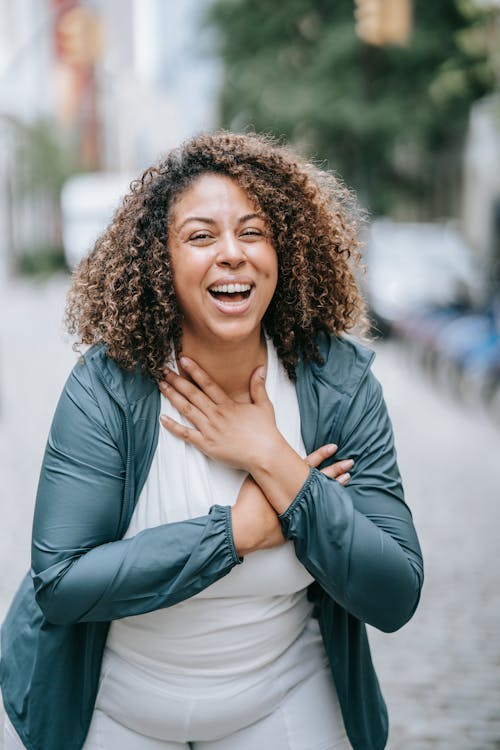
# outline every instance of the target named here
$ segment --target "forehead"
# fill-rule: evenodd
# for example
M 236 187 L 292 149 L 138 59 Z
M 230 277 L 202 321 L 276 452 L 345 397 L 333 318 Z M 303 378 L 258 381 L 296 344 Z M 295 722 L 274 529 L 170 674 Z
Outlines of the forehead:
M 188 214 L 200 216 L 215 216 L 220 213 L 234 212 L 238 214 L 252 212 L 258 208 L 245 191 L 236 181 L 226 175 L 204 174 L 199 177 L 192 183 L 179 195 L 172 208 L 173 220 L 177 221 Z

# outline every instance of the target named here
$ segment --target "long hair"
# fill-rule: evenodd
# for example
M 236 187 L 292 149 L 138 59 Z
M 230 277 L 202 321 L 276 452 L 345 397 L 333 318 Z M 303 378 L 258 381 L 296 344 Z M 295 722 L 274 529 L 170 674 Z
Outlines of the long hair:
M 76 269 L 66 308 L 66 322 L 69 332 L 77 336 L 77 344 L 105 343 L 108 355 L 125 369 L 138 368 L 159 380 L 172 350 L 180 352 L 182 333 L 182 313 L 177 302 L 168 247 L 169 225 L 173 206 L 181 194 L 202 174 L 221 174 L 235 180 L 258 210 L 266 216 L 278 261 L 278 285 L 264 317 L 264 324 L 289 375 L 293 379 L 298 356 L 310 361 L 321 361 L 316 341 L 319 331 L 340 334 L 354 329 L 366 330 L 365 306 L 353 272 L 360 261 L 359 236 L 360 213 L 351 192 L 331 173 L 323 171 L 267 136 L 219 131 L 196 136 L 170 152 L 156 165 L 149 168 L 133 183 L 110 224 L 90 253 Z

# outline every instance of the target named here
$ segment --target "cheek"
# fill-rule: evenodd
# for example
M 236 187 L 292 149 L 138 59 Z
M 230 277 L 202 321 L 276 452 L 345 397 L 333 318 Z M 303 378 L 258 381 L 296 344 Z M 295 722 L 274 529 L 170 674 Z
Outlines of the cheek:
M 171 262 L 172 272 L 175 284 L 182 285 L 183 282 L 190 281 L 193 283 L 202 280 L 207 271 L 207 258 L 201 254 L 196 254 L 189 252 L 189 250 L 183 249 L 182 253 L 174 252 L 171 253 Z
M 266 248 L 260 248 L 254 259 L 255 264 L 259 267 L 262 273 L 270 280 L 276 280 L 278 275 L 278 259 L 277 254 L 272 245 L 268 245 Z

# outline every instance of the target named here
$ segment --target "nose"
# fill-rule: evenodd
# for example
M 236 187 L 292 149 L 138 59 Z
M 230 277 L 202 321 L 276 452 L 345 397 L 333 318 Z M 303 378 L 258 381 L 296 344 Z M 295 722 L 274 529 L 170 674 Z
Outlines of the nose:
M 224 266 L 234 268 L 245 262 L 246 258 L 245 249 L 231 231 L 227 231 L 220 237 L 217 258 L 217 263 Z

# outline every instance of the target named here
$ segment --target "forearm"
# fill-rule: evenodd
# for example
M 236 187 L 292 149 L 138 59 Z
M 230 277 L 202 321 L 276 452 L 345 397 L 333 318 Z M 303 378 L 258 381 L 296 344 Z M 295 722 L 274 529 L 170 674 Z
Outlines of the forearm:
M 215 505 L 208 516 L 147 529 L 132 538 L 99 545 L 87 551 L 74 551 L 73 555 L 41 570 L 35 566 L 32 573 L 38 603 L 47 619 L 54 624 L 65 624 L 83 621 L 106 621 L 147 612 L 172 605 L 194 595 L 229 572 L 239 561 L 232 538 L 229 508 Z
M 261 489 L 271 505 L 278 514 L 283 514 L 287 509 L 300 490 L 309 475 L 309 467 L 306 463 L 276 429 L 276 433 L 271 435 L 266 443 L 260 442 L 259 448 L 249 468 L 249 472 Z
M 107 621 L 168 606 L 193 595 L 227 573 L 239 560 L 234 548 L 229 507 L 214 506 L 208 516 L 146 529 L 130 539 L 120 539 L 124 532 L 121 519 L 126 488 L 126 457 L 109 432 L 92 391 L 73 374 L 65 387 L 55 414 L 41 469 L 33 524 L 32 545 L 32 575 L 38 603 L 49 623 L 64 624 L 82 621 Z
M 330 596 L 354 616 L 384 631 L 390 631 L 399 628 L 411 617 L 418 603 L 423 577 L 420 549 L 409 511 L 403 503 L 385 496 L 383 489 L 373 492 L 372 502 L 375 514 L 372 519 L 355 508 L 356 487 L 344 488 L 338 483 L 313 470 L 291 506 L 280 517 L 285 537 L 294 541 L 297 556 L 304 565 Z
M 284 538 L 276 512 L 269 503 L 261 489 L 250 475 L 244 481 L 240 489 L 236 502 L 231 508 L 232 529 L 234 542 L 238 555 L 243 556 L 259 549 L 268 549 L 284 543 Z

